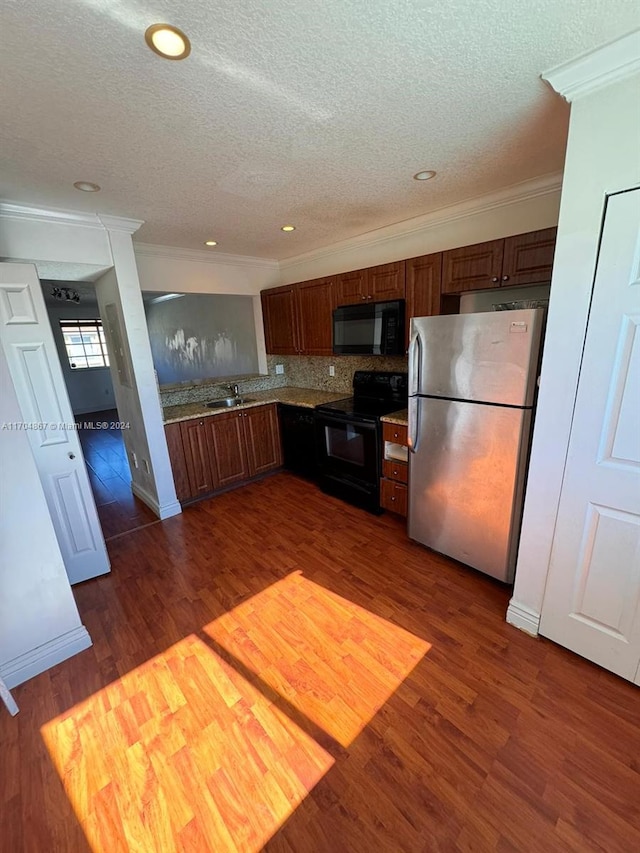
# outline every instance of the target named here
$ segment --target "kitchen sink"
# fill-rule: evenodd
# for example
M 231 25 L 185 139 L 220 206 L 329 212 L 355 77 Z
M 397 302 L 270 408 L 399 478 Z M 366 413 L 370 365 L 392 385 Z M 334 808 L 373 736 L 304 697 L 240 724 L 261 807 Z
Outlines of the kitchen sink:
M 224 408 L 232 408 L 239 405 L 252 402 L 252 400 L 248 398 L 236 397 L 228 397 L 221 399 L 205 403 L 206 407 L 211 409 Z

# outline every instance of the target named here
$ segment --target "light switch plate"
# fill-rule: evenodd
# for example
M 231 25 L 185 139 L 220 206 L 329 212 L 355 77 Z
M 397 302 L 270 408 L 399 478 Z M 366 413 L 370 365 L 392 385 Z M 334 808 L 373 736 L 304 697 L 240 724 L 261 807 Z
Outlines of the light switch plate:
M 334 365 L 330 365 L 329 368 L 329 375 L 330 377 L 334 377 L 335 375 L 335 367 Z

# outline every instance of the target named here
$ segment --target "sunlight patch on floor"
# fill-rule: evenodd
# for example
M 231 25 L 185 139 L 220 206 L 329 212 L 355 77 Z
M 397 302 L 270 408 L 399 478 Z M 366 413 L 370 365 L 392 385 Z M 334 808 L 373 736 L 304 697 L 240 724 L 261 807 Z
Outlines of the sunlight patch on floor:
M 208 635 L 298 710 L 345 747 L 352 742 L 427 652 L 430 644 L 403 629 L 294 572 L 236 607 L 204 628 Z
M 134 850 L 163 853 L 181 850 L 257 853 L 334 763 L 332 756 L 193 634 L 43 726 L 41 732 L 74 809 L 94 853 Z

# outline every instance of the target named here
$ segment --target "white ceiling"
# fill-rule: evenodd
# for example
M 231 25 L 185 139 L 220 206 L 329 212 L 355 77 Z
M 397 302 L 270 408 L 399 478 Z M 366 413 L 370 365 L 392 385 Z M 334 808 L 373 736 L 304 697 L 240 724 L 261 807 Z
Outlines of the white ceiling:
M 638 24 L 637 0 L 300 0 L 189 2 L 157 0 L 11 0 L 2 4 L 0 64 L 0 189 L 7 200 L 145 219 L 136 241 L 199 249 L 207 238 L 217 239 L 221 252 L 282 259 L 562 168 L 569 107 L 538 78 L 542 71 L 630 31 Z M 144 46 L 144 29 L 161 20 L 180 26 L 191 38 L 192 54 L 183 62 L 164 61 Z M 96 181 L 104 189 L 94 196 L 73 190 L 76 180 Z M 437 169 L 435 180 L 421 183 L 411 180 L 416 170 Z M 280 225 L 291 222 L 298 227 L 291 235 L 280 232 Z

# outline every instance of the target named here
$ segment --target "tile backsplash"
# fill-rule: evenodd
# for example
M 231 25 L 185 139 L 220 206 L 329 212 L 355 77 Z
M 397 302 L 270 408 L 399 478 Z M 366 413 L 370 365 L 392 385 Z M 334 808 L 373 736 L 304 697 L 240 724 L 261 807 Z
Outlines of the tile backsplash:
M 228 384 L 237 383 L 242 394 L 288 386 L 342 393 L 346 396 L 351 392 L 353 375 L 356 370 L 396 371 L 407 371 L 407 357 L 359 356 L 271 356 L 267 357 L 268 375 L 231 377 L 160 389 L 160 399 L 163 406 L 177 405 L 220 398 L 228 395 Z M 284 374 L 276 375 L 275 364 L 283 364 Z M 329 369 L 333 365 L 336 376 L 329 376 Z

